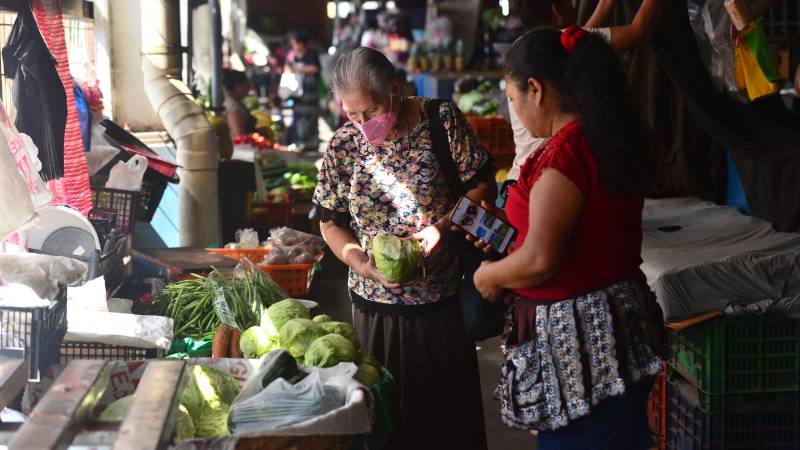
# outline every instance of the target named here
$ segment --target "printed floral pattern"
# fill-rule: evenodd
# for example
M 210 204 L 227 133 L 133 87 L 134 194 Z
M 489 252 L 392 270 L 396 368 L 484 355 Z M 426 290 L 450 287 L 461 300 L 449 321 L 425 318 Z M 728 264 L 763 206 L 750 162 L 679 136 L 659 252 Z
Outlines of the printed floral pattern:
M 420 124 L 406 136 L 380 146 L 370 145 L 350 121 L 336 132 L 324 157 L 314 198 L 315 207 L 320 208 L 322 219 L 349 216 L 349 225 L 359 243 L 368 251 L 370 239 L 380 234 L 409 237 L 448 214 L 452 207 L 446 180 L 431 149 L 431 137 L 424 111 Z M 351 269 L 348 284 L 355 293 L 365 299 L 384 303 L 417 304 L 433 302 L 454 295 L 458 281 L 457 258 L 453 248 L 442 248 L 444 253 L 434 266 L 426 267 L 426 277 L 420 275 L 403 288 L 390 290 L 377 282 L 363 278 Z M 444 102 L 440 109 L 440 119 L 447 131 L 453 157 L 463 182 L 467 183 L 474 178 L 489 160 L 488 153 L 477 141 L 465 118 L 452 102 Z
M 501 418 L 506 425 L 519 429 L 554 430 L 567 426 L 570 422 L 591 413 L 591 408 L 603 399 L 624 394 L 626 385 L 655 374 L 659 371 L 660 359 L 656 353 L 659 343 L 651 340 L 657 337 L 651 333 L 639 333 L 649 327 L 658 328 L 661 324 L 652 316 L 648 302 L 656 301 L 635 281 L 622 281 L 606 288 L 575 298 L 536 307 L 536 337 L 519 345 L 507 346 L 499 384 L 495 395 L 501 402 Z M 624 365 L 627 369 L 624 378 L 619 373 L 620 364 L 614 333 L 614 321 L 619 321 L 617 330 L 631 329 L 622 337 Z M 583 367 L 589 367 L 591 385 L 586 387 Z M 512 321 L 513 313 L 508 316 Z

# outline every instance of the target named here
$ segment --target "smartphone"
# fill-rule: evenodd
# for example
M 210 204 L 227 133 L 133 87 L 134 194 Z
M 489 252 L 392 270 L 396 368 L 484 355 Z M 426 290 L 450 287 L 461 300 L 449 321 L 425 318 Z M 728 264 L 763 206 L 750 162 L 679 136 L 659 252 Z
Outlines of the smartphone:
M 517 232 L 511 225 L 488 211 L 464 195 L 458 202 L 449 219 L 456 225 L 472 236 L 483 241 L 493 249 L 499 253 L 504 254 L 516 237 Z

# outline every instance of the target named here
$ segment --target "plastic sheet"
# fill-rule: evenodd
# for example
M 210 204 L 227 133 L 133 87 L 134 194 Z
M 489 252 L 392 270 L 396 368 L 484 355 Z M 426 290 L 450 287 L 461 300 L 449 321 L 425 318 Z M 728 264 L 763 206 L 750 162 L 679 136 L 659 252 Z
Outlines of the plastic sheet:
M 30 287 L 40 299 L 54 300 L 59 292 L 60 286 L 70 285 L 82 281 L 88 269 L 85 264 L 71 258 L 29 254 L 5 254 L 0 256 L 0 283 L 5 284 L 19 284 Z

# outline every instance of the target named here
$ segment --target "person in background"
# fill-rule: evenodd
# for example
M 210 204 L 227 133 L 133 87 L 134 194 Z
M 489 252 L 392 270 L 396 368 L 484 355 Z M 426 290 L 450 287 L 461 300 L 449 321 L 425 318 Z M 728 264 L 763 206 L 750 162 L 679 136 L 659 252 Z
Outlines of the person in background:
M 252 116 L 244 105 L 242 101 L 249 94 L 251 87 L 250 81 L 244 72 L 228 69 L 223 69 L 222 80 L 225 96 L 224 104 L 225 112 L 224 114 L 230 129 L 231 136 L 237 136 L 246 135 L 256 131 L 256 118 Z
M 660 0 L 643 0 L 639 10 L 631 23 L 623 26 L 607 27 L 617 2 L 616 0 L 599 0 L 597 7 L 590 19 L 586 22 L 585 27 L 590 31 L 608 42 L 615 51 L 621 53 L 636 47 L 646 40 L 655 28 Z M 561 29 L 576 24 L 577 12 L 571 0 L 511 0 L 511 9 L 521 20 L 526 29 L 550 28 Z M 546 139 L 536 138 L 528 132 L 515 113 L 514 108 L 509 109 L 516 150 L 515 158 L 507 179 L 512 181 L 517 179 L 520 168 L 527 158 L 543 145 Z
M 393 413 L 396 429 L 389 448 L 399 450 L 485 450 L 487 446 L 475 344 L 467 334 L 457 294 L 459 278 L 457 246 L 448 216 L 454 207 L 446 177 L 436 157 L 430 125 L 443 128 L 440 154 L 452 157 L 457 175 L 465 185 L 466 195 L 476 201 L 495 201 L 494 166 L 487 152 L 477 141 L 464 116 L 452 102 L 432 103 L 427 99 L 403 96 L 395 68 L 386 56 L 374 49 L 361 47 L 341 53 L 332 72 L 332 85 L 350 121 L 336 131 L 325 154 L 313 200 L 312 219 L 319 219 L 322 234 L 334 254 L 350 268 L 348 285 L 353 303 L 354 323 L 361 345 L 394 375 L 397 390 Z M 403 283 L 389 281 L 378 271 L 369 242 L 380 234 L 420 240 L 425 252 L 419 274 Z
M 545 29 L 529 32 L 512 45 L 505 62 L 506 91 L 512 108 L 531 135 L 549 140 L 522 165 L 518 182 L 509 188 L 506 210 L 508 221 L 519 231 L 513 252 L 496 262 L 484 262 L 474 275 L 475 286 L 488 301 L 504 301 L 511 305 L 506 331 L 506 359 L 502 365 L 499 389 L 502 422 L 515 428 L 538 430 L 536 449 L 575 449 L 640 450 L 652 447 L 646 411 L 648 396 L 663 353 L 663 316 L 639 268 L 641 263 L 643 193 L 646 183 L 646 136 L 618 56 L 603 39 L 574 25 L 563 31 Z
M 319 146 L 319 131 L 318 127 L 319 109 L 319 86 L 320 60 L 316 51 L 308 47 L 309 39 L 305 33 L 299 32 L 292 35 L 290 40 L 291 50 L 287 56 L 286 71 L 300 76 L 302 91 L 302 95 L 293 99 L 294 122 L 293 124 L 296 148 L 301 151 L 308 150 L 317 150 Z

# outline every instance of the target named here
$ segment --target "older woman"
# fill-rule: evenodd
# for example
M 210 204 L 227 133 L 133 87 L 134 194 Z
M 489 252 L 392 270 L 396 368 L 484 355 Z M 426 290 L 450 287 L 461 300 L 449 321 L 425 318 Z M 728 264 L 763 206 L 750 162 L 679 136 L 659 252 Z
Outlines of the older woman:
M 461 276 L 457 262 L 456 246 L 443 244 L 452 234 L 447 216 L 454 206 L 444 171 L 436 160 L 431 126 L 437 126 L 446 136 L 444 154 L 451 157 L 470 198 L 491 201 L 493 166 L 487 153 L 478 143 L 461 112 L 450 102 L 431 104 L 427 99 L 401 97 L 394 67 L 382 53 L 365 47 L 344 52 L 338 59 L 332 74 L 332 84 L 350 121 L 336 132 L 325 156 L 314 198 L 315 208 L 311 216 L 320 218 L 322 234 L 334 253 L 350 267 L 349 283 L 355 326 L 362 344 L 394 374 L 398 390 L 394 410 L 397 427 L 391 447 L 398 449 L 486 449 L 486 444 L 475 346 L 465 331 L 456 291 Z M 369 248 L 370 239 L 385 234 L 421 240 L 426 254 L 419 275 L 402 284 L 388 281 L 378 272 Z
M 474 275 L 475 285 L 485 298 L 494 301 L 509 293 L 514 300 L 506 345 L 507 353 L 499 387 L 502 421 L 516 428 L 539 430 L 536 449 L 641 449 L 651 447 L 645 405 L 653 376 L 658 371 L 663 327 L 660 311 L 640 272 L 642 192 L 646 180 L 644 158 L 646 141 L 618 58 L 603 40 L 575 26 L 563 31 L 541 30 L 528 33 L 513 45 L 506 57 L 507 94 L 520 120 L 533 135 L 550 140 L 523 163 L 518 183 L 509 189 L 506 213 L 518 232 L 515 252 L 496 262 L 484 263 Z

